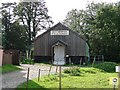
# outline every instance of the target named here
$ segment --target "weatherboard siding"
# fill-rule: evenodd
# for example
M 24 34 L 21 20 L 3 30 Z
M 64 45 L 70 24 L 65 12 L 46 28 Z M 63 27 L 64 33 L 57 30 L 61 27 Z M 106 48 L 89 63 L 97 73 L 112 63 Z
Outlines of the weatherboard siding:
M 74 63 L 79 64 L 80 62 L 81 57 L 83 61 L 81 62 L 85 61 L 85 59 L 87 56 L 86 51 L 88 51 L 89 53 L 89 50 L 85 50 L 90 48 L 86 48 L 87 46 L 87 44 L 85 40 L 84 36 L 81 36 L 77 33 L 73 31 L 67 27 L 63 25 L 60 23 L 59 23 L 57 24 L 36 38 L 34 42 L 34 61 L 37 62 L 48 62 L 52 63 L 54 60 L 54 53 L 53 55 L 54 48 L 53 48 L 56 43 L 59 42 L 65 46 L 65 55 L 67 55 L 70 57 L 66 57 L 65 60 L 66 63 Z M 54 34 L 53 32 L 51 36 L 51 31 L 55 32 Z M 63 33 L 65 35 L 60 35 Z M 69 61 L 70 58 L 71 60 L 71 62 L 70 62 Z M 64 31 L 65 29 L 65 33 Z M 63 31 L 60 31 L 61 30 Z
M 61 35 L 50 35 L 50 32 L 45 33 L 45 34 L 38 38 L 35 42 L 35 48 L 36 46 L 35 51 L 35 56 L 50 56 L 53 54 L 51 53 L 52 47 L 51 49 L 52 44 L 58 41 L 59 40 L 63 41 L 63 42 L 67 43 L 67 49 L 66 54 L 70 55 L 71 56 L 85 56 L 86 42 L 81 38 L 72 32 L 71 31 L 69 32 L 70 34 L 65 36 Z

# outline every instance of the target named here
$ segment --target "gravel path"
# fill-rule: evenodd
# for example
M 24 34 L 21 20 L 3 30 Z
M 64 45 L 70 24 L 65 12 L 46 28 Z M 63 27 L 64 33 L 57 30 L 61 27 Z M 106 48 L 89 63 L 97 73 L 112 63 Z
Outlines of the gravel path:
M 32 79 L 37 77 L 38 75 L 38 70 L 40 69 L 45 70 L 49 70 L 50 68 L 50 66 L 48 65 L 35 65 L 37 64 L 33 65 L 22 64 L 21 66 L 17 66 L 19 67 L 23 69 L 24 70 L 21 70 L 13 72 L 7 73 L 2 75 L 2 88 L 15 88 L 21 83 L 25 82 L 27 79 L 26 80 L 27 74 L 27 70 L 29 66 L 30 69 L 30 74 L 29 78 Z M 41 71 L 41 76 L 46 75 L 50 72 L 48 71 Z M 52 66 L 51 73 L 55 73 L 56 71 L 56 66 Z M 62 67 L 62 70 L 66 68 L 68 67 Z

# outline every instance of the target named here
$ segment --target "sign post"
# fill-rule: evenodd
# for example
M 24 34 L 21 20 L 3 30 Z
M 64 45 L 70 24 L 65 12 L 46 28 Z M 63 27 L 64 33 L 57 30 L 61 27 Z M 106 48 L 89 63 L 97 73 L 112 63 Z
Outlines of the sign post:
M 117 78 L 113 78 L 112 81 L 114 86 L 114 90 L 115 90 L 117 82 Z
M 118 74 L 118 90 L 120 90 L 120 71 Z
M 120 90 L 120 65 L 118 66 L 116 66 L 116 72 L 118 72 L 118 90 Z

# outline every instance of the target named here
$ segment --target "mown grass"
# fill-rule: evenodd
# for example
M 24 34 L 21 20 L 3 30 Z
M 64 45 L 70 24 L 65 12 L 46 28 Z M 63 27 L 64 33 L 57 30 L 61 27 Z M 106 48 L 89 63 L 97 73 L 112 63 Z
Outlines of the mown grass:
M 109 78 L 112 77 L 116 77 L 117 75 L 117 73 L 109 73 L 105 72 L 102 70 L 94 68 L 81 68 L 80 71 L 81 74 L 78 76 L 72 76 L 68 74 L 62 73 L 62 88 L 104 88 L 102 89 L 107 88 L 105 89 L 110 88 L 112 89 L 113 87 L 113 85 L 110 85 L 109 82 Z M 43 89 L 44 87 L 44 89 L 55 88 L 59 88 L 59 79 L 58 75 L 50 75 L 49 77 L 47 76 L 42 77 L 39 82 L 38 82 L 37 78 L 29 81 L 29 86 L 27 87 L 31 88 L 31 90 L 34 88 L 39 88 Z M 26 88 L 26 84 L 25 84 L 26 82 L 18 86 L 19 90 L 23 90 L 19 88 Z
M 4 65 L 0 67 L 0 72 L 3 73 L 14 72 L 12 71 L 22 70 L 15 65 L 11 65 L 7 64 L 9 65 Z

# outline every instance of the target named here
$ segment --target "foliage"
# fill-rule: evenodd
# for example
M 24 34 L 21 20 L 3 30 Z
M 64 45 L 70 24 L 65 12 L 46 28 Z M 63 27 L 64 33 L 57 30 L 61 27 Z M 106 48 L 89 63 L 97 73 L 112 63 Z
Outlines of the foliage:
M 25 51 L 27 49 L 26 44 L 27 46 L 27 39 L 25 30 L 22 25 L 21 26 L 18 22 L 14 22 L 11 26 L 9 32 L 7 32 L 7 35 L 8 39 L 7 39 L 9 42 L 9 44 L 5 43 L 5 49 L 16 49 L 21 51 Z M 6 37 L 6 32 L 5 35 Z
M 52 21 L 50 19 L 52 18 L 48 15 L 48 11 L 45 5 L 45 1 L 43 0 L 38 1 L 40 2 L 20 2 L 14 12 L 14 13 L 18 18 L 19 16 L 19 19 L 23 24 L 27 34 L 28 40 L 28 45 L 27 43 L 28 51 L 28 55 L 30 58 L 30 52 L 32 44 L 32 42 L 33 42 L 36 35 L 38 31 L 42 30 L 40 29 L 45 29 L 51 26 L 48 25 L 50 25 Z
M 0 67 L 0 71 L 2 71 L 2 73 L 6 73 L 15 71 L 20 70 L 21 70 L 21 69 L 14 65 L 11 65 L 7 64 L 9 65 L 4 65 Z
M 16 19 L 13 17 L 13 13 L 10 13 L 14 11 L 12 10 L 16 7 L 16 3 L 2 3 L 2 7 L 0 7 L 0 11 L 2 16 L 1 21 L 2 21 L 2 25 L 1 29 L 2 33 L 3 37 L 2 35 L 3 46 L 6 50 L 7 47 L 7 50 L 9 46 L 10 48 L 11 42 L 10 40 L 9 42 L 9 35 L 10 37 L 9 33 L 11 26 L 12 22 Z
M 3 41 L 3 45 L 5 49 L 11 49 L 28 50 L 28 55 L 30 58 L 31 47 L 32 49 L 32 44 L 37 33 L 39 31 L 42 29 L 46 29 L 46 28 L 50 27 L 50 26 L 52 22 L 51 18 L 48 14 L 48 11 L 46 6 L 45 5 L 45 1 L 43 0 L 38 1 L 40 2 L 19 2 L 18 4 L 16 3 L 2 3 L 2 7 L 0 7 L 0 11 L 2 14 L 2 19 Z
M 78 89 L 82 88 L 80 89 L 85 88 L 85 89 L 88 88 L 86 89 L 90 88 L 92 90 L 92 88 L 94 88 L 93 90 L 111 90 L 113 89 L 113 85 L 110 85 L 109 82 L 109 77 L 115 77 L 118 75 L 115 73 L 111 73 L 101 72 L 101 70 L 93 68 L 80 68 L 84 71 L 88 71 L 82 76 L 73 76 L 69 75 L 65 77 L 62 77 L 62 88 L 78 88 Z M 49 78 L 50 77 L 41 77 L 40 81 L 38 83 L 37 79 L 34 79 L 29 81 L 29 85 L 28 87 L 32 89 L 35 88 L 33 89 L 38 88 L 36 89 L 40 88 L 41 90 L 41 88 L 45 89 L 58 88 L 59 88 L 59 84 L 57 83 L 60 83 L 56 80 L 55 79 L 51 80 L 48 80 L 47 82 L 47 79 L 46 80 L 46 82 L 44 78 Z M 24 88 L 24 89 L 26 88 L 26 84 L 24 83 L 20 85 L 17 87 L 21 90 L 23 90 L 20 88 Z M 88 73 L 89 70 L 91 70 L 91 72 L 98 72 L 96 73 Z M 53 75 L 52 76 L 53 78 Z M 101 89 L 98 89 L 99 88 Z M 110 89 L 107 89 L 108 88 Z
M 34 64 L 34 61 L 31 59 L 25 59 L 20 62 L 23 64 Z
M 74 30 L 80 34 L 81 35 L 85 36 L 86 40 L 90 48 L 90 53 L 94 55 L 104 55 L 105 59 L 105 60 L 109 60 L 113 61 L 114 60 L 115 62 L 119 62 L 120 54 L 119 55 L 120 47 L 120 25 L 119 27 L 120 20 L 120 16 L 119 18 L 120 12 L 120 2 L 111 4 L 101 3 L 95 3 L 93 2 L 88 4 L 85 10 L 78 10 L 76 9 L 72 10 L 69 12 L 68 13 L 65 20 L 62 22 L 65 24 L 73 30 Z
M 67 69 L 66 70 L 65 68 L 64 73 L 68 74 L 72 76 L 80 76 L 80 68 L 78 67 L 72 67 Z
M 100 69 L 94 68 L 90 67 L 92 68 L 82 68 L 80 69 L 81 73 L 85 73 L 92 74 L 96 74 L 100 72 L 104 72 L 104 71 Z
M 117 64 L 113 62 L 105 62 L 98 64 L 94 65 L 95 68 L 98 68 L 103 70 L 107 72 L 115 72 L 115 66 L 117 66 Z

